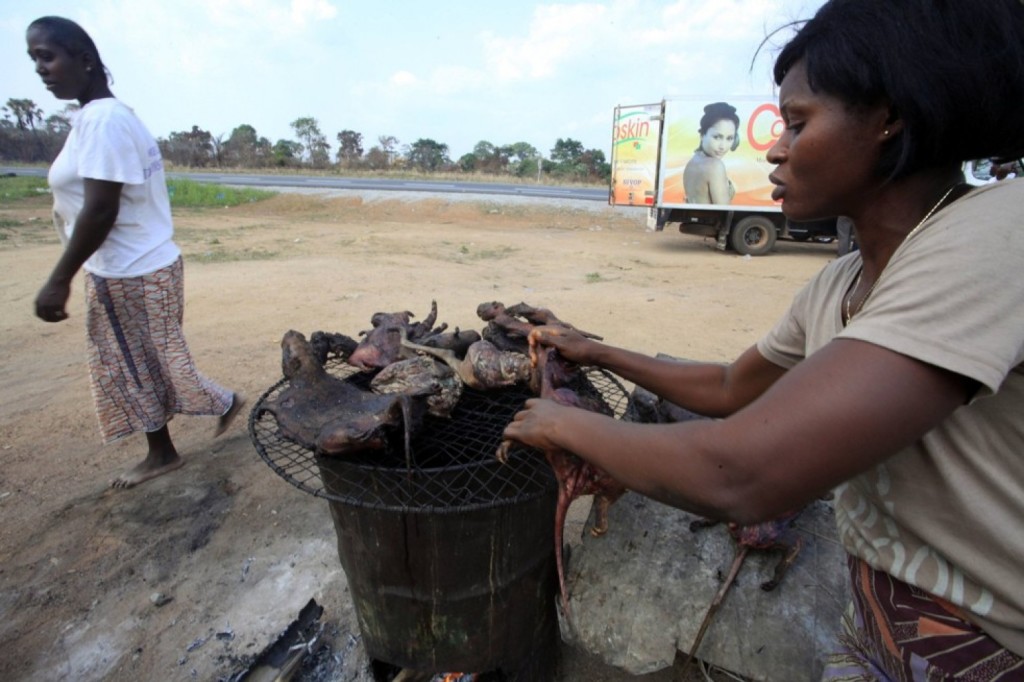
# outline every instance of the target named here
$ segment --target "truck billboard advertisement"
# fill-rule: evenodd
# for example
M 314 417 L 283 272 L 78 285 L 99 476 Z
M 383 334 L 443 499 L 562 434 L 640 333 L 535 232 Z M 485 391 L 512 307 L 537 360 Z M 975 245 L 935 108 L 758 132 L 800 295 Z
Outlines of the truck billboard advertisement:
M 720 99 L 708 98 L 665 99 L 664 104 L 656 205 L 665 208 L 755 208 L 761 210 L 778 211 L 778 204 L 771 199 L 772 186 L 767 177 L 774 167 L 766 159 L 766 153 L 780 136 L 784 126 L 775 99 L 766 97 L 736 96 Z
M 671 224 L 682 233 L 714 239 L 717 250 L 731 250 L 748 257 L 770 254 L 778 238 L 800 241 L 836 238 L 836 218 L 796 223 L 787 219 L 771 196 L 774 187 L 768 179 L 775 166 L 767 161 L 767 154 L 786 130 L 776 100 L 772 96 L 722 95 L 666 98 L 656 104 L 617 106 L 614 111 L 609 204 L 647 208 L 647 229 L 660 232 Z
M 615 107 L 611 161 L 612 175 L 610 189 L 610 205 L 653 206 L 654 202 L 657 176 L 657 164 L 661 126 L 661 103 L 654 104 Z

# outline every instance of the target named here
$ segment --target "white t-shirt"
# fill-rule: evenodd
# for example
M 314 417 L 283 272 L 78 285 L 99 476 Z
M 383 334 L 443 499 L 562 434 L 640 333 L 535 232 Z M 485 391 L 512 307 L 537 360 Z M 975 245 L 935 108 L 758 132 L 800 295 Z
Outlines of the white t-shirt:
M 839 535 L 847 551 L 897 578 L 964 608 L 990 635 L 1017 654 L 1024 654 L 1024 276 L 1024 227 L 1019 216 L 1024 201 L 1024 179 L 981 186 L 939 212 L 895 251 L 874 292 L 846 329 L 841 324 L 841 301 L 857 275 L 861 255 L 856 252 L 832 262 L 798 293 L 788 313 L 757 346 L 763 357 L 787 369 L 836 338 L 860 339 L 975 380 L 979 387 L 975 396 L 920 439 L 881 464 L 837 487 L 835 504 Z
M 78 112 L 64 146 L 49 170 L 48 180 L 54 196 L 54 219 L 58 232 L 65 243 L 73 232 L 75 223 L 84 204 L 84 178 L 123 183 L 119 213 L 114 225 L 104 242 L 83 266 L 86 271 L 103 277 L 124 278 L 145 275 L 172 264 L 180 255 L 180 250 L 173 241 L 173 227 L 162 159 L 157 142 L 130 108 L 114 98 L 92 100 Z

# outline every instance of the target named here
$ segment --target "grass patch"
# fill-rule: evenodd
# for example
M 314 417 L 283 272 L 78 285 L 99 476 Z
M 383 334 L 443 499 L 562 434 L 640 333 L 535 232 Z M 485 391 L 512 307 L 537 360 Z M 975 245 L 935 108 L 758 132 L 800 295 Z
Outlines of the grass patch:
M 174 233 L 174 240 L 180 245 L 192 243 L 208 243 L 213 239 L 218 239 L 222 236 L 226 238 L 232 234 L 232 230 L 228 229 L 206 228 L 187 226 L 180 226 L 176 223 Z
M 399 168 L 375 170 L 348 168 L 315 169 L 311 168 L 250 168 L 225 166 L 217 168 L 197 168 L 172 164 L 165 159 L 165 168 L 168 173 L 186 171 L 190 173 L 220 173 L 226 171 L 236 174 L 276 175 L 284 177 L 307 176 L 392 179 L 401 180 L 455 182 L 492 183 L 526 185 L 536 185 L 607 189 L 607 181 L 592 181 L 554 176 L 545 172 L 539 182 L 534 174 L 528 177 L 519 177 L 507 174 L 472 173 L 460 172 L 429 172 Z
M 599 272 L 592 272 L 585 275 L 585 279 L 586 283 L 591 284 L 600 282 L 605 280 Z
M 48 184 L 45 177 L 28 176 L 0 177 L 0 204 L 7 204 L 18 200 L 41 195 L 49 192 Z
M 481 213 L 491 215 L 500 215 L 514 217 L 523 217 L 529 213 L 528 207 L 507 203 L 484 201 L 480 202 L 474 202 L 475 206 Z
M 237 188 L 211 183 L 201 183 L 186 179 L 167 179 L 167 185 L 172 207 L 194 208 L 234 206 L 260 201 L 275 196 L 277 192 L 250 188 Z M 0 204 L 7 204 L 18 200 L 50 193 L 46 177 L 28 176 L 0 177 Z
M 499 260 L 507 258 L 516 253 L 519 249 L 507 246 L 491 249 L 482 249 L 478 251 L 474 251 L 464 244 L 459 249 L 459 261 L 463 262 L 468 261 L 493 260 Z
M 0 216 L 0 242 L 6 249 L 9 245 L 18 246 L 30 244 L 57 243 L 58 239 L 57 233 L 50 222 L 34 217 L 27 220 Z
M 275 196 L 277 192 L 248 188 L 235 188 L 217 184 L 198 182 L 186 179 L 168 179 L 167 184 L 172 207 L 194 208 L 236 206 L 247 203 L 253 203 Z
M 279 256 L 279 252 L 261 249 L 224 250 L 223 249 L 213 249 L 192 253 L 187 256 L 188 262 L 205 263 L 219 263 L 245 261 L 271 260 Z

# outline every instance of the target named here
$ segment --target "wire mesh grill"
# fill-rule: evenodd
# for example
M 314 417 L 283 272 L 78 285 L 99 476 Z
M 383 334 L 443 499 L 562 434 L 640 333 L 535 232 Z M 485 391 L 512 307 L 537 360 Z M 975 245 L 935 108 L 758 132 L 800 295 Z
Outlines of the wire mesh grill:
M 540 451 L 515 445 L 504 465 L 495 458 L 504 428 L 531 395 L 525 386 L 480 392 L 466 387 L 450 419 L 427 415 L 411 442 L 411 466 L 407 466 L 403 431 L 390 433 L 385 449 L 327 458 L 281 435 L 275 417 L 265 410 L 265 405 L 287 387 L 287 379 L 280 380 L 260 396 L 249 415 L 249 435 L 258 453 L 274 472 L 304 492 L 336 502 L 379 509 L 440 513 L 518 503 L 548 492 L 556 485 L 550 468 Z M 589 382 L 600 393 L 615 417 L 623 417 L 628 399 L 627 391 L 615 376 L 603 370 L 591 368 L 584 371 Z M 367 389 L 370 377 L 335 359 L 326 364 L 328 373 Z

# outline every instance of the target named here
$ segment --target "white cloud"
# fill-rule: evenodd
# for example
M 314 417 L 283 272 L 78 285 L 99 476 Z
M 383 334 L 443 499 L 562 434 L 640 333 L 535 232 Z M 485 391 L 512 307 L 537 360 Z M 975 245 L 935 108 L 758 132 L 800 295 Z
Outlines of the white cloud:
M 465 68 L 479 71 L 480 75 L 459 79 L 467 86 L 477 87 L 484 83 L 494 86 L 521 81 L 537 81 L 565 77 L 570 70 L 599 69 L 602 64 L 616 70 L 632 66 L 638 78 L 661 79 L 661 65 L 683 64 L 692 69 L 690 77 L 706 73 L 734 72 L 748 68 L 757 43 L 777 26 L 779 11 L 801 7 L 792 0 L 722 0 L 712 3 L 701 0 L 681 0 L 666 6 L 654 0 L 613 0 L 603 3 L 538 5 L 525 33 L 500 34 L 492 31 L 482 32 L 478 37 L 483 65 Z M 691 55 L 701 55 L 699 60 L 692 59 Z M 727 58 L 735 63 L 723 63 Z
M 479 70 L 460 66 L 442 66 L 432 70 L 427 79 L 420 79 L 412 72 L 405 70 L 396 71 L 388 78 L 387 87 L 377 89 L 381 94 L 392 97 L 406 96 L 419 98 L 425 96 L 450 96 L 486 86 L 485 74 Z M 354 90 L 366 92 L 365 86 L 356 86 Z
M 338 12 L 335 6 L 327 0 L 178 0 L 175 4 L 179 6 L 184 3 L 192 4 L 194 9 L 207 15 L 210 21 L 226 30 L 238 32 L 253 31 L 280 39 L 296 35 L 317 22 L 335 18 Z
M 326 0 L 292 0 L 291 5 L 291 19 L 293 24 L 303 27 L 312 22 L 333 19 L 337 14 L 337 10 L 331 3 Z
M 520 37 L 501 37 L 488 32 L 481 36 L 484 46 L 484 57 L 488 70 L 499 80 L 537 79 L 551 77 L 565 61 L 584 55 L 597 46 L 609 13 L 608 7 L 596 4 L 580 4 L 576 5 L 543 5 L 536 8 L 527 35 Z
M 403 89 L 415 86 L 420 82 L 412 72 L 402 70 L 395 73 L 390 77 L 389 81 L 392 85 Z
M 446 66 L 435 69 L 431 74 L 431 78 L 428 86 L 431 92 L 437 95 L 453 95 L 463 92 L 476 90 L 487 85 L 487 75 L 478 69 L 459 66 Z
M 756 47 L 766 34 L 788 19 L 778 18 L 806 0 L 677 0 L 668 5 L 656 0 L 595 0 L 584 4 L 552 3 L 534 6 L 526 21 L 465 35 L 464 50 L 436 55 L 424 44 L 411 45 L 409 68 L 355 86 L 351 92 L 374 93 L 391 111 L 413 108 L 427 117 L 466 120 L 471 128 L 496 128 L 514 136 L 518 127 L 546 127 L 548 136 L 585 135 L 600 142 L 614 104 L 656 101 L 666 96 L 725 92 L 735 94 L 770 92 L 771 84 L 764 69 L 751 71 L 750 61 Z
M 159 0 L 135 0 L 129 3 L 105 0 L 95 3 L 88 12 L 90 29 L 103 51 L 104 45 L 121 46 L 124 53 L 151 66 L 156 74 L 172 77 L 175 71 L 184 70 L 190 77 L 208 77 L 222 70 L 257 69 L 279 57 L 269 50 L 291 50 L 304 33 L 322 29 L 322 23 L 337 16 L 337 9 L 327 0 L 176 0 L 170 3 Z

